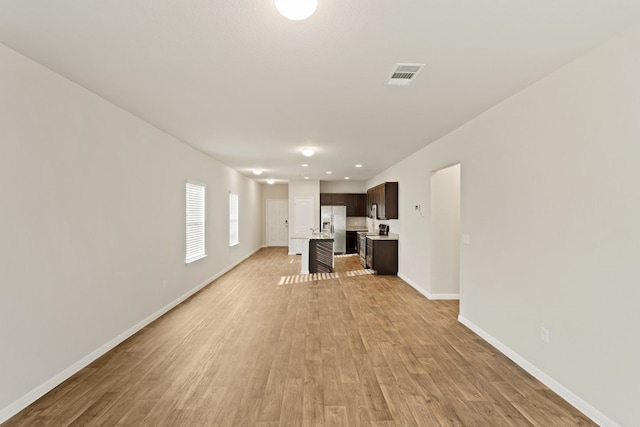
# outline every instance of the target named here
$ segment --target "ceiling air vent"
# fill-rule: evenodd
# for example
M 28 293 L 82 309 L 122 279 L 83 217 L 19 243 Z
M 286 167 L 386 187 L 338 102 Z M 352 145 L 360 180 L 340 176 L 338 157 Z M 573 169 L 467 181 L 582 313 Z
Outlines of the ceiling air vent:
M 415 77 L 419 72 L 426 64 L 401 63 L 397 63 L 394 67 L 386 83 L 388 85 L 397 85 L 406 86 L 412 83 Z

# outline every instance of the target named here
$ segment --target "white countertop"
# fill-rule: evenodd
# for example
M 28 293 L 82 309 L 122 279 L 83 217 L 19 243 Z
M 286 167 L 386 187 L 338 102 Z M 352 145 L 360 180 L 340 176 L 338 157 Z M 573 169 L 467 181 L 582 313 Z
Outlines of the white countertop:
M 386 236 L 380 235 L 366 235 L 367 239 L 376 240 L 397 240 L 399 239 L 399 235 L 394 233 L 388 233 L 390 234 Z
M 296 234 L 290 237 L 292 239 L 314 240 L 320 240 L 324 239 L 325 240 L 334 239 L 334 235 L 330 233 L 323 233 L 321 234 Z

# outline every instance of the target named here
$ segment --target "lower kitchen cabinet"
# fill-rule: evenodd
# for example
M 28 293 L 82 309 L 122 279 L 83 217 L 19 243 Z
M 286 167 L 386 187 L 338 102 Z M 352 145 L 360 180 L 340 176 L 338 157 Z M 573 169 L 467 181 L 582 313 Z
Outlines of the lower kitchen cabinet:
M 358 236 L 356 231 L 347 231 L 346 234 L 346 252 L 347 254 L 351 254 L 358 253 Z
M 398 271 L 398 240 L 390 239 L 375 239 L 367 238 L 366 263 L 368 268 L 374 269 L 378 275 L 396 275 Z
M 333 249 L 334 239 L 309 239 L 309 273 L 330 273 L 333 269 Z

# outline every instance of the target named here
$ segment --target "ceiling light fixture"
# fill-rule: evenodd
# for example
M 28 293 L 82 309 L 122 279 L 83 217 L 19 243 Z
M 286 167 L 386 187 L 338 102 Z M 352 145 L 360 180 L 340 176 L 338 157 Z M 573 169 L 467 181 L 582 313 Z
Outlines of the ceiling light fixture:
M 343 178 L 346 180 L 349 180 L 351 178 L 347 176 L 348 177 Z
M 309 157 L 314 155 L 315 154 L 315 150 L 311 148 L 303 148 L 301 151 L 301 152 L 305 157 Z
M 308 167 L 310 165 L 306 164 L 303 164 L 300 166 L 304 167 Z
M 296 21 L 303 20 L 311 16 L 315 11 L 317 7 L 317 0 L 275 0 L 275 5 L 277 9 L 285 18 Z
M 260 175 L 264 172 L 260 169 L 253 169 L 253 174 L 256 175 Z
M 332 171 L 327 171 L 326 174 L 332 174 Z
M 267 182 L 268 184 L 273 185 L 275 182 L 275 180 L 273 179 L 268 179 Z
M 361 168 L 362 166 L 362 164 L 356 164 L 355 167 L 357 168 Z

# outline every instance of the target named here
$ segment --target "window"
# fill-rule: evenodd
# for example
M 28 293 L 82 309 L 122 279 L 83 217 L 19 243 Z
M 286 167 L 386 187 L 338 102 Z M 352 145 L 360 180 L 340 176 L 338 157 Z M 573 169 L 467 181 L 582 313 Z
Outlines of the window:
M 238 199 L 238 195 L 230 192 L 229 197 L 229 228 L 230 232 L 229 237 L 229 246 L 239 245 L 239 214 Z
M 186 254 L 185 263 L 191 263 L 206 256 L 205 249 L 205 186 L 201 184 L 196 184 L 188 181 L 186 184 Z

